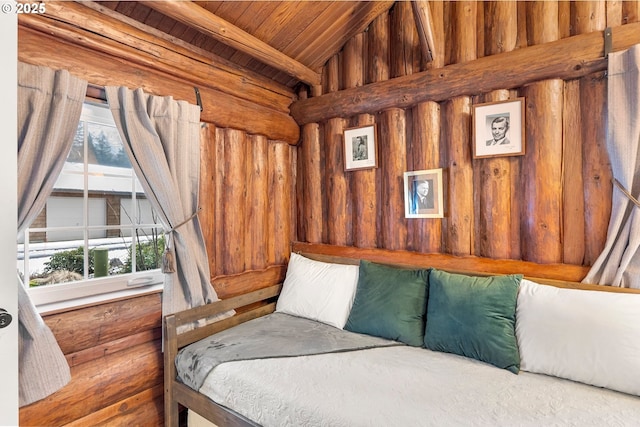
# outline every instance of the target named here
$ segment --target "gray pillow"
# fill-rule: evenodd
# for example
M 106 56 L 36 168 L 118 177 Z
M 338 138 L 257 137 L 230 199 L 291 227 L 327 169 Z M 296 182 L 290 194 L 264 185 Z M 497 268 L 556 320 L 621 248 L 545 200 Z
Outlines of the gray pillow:
M 359 275 L 355 298 L 345 328 L 350 331 L 377 336 L 406 343 L 413 346 L 422 346 L 424 334 L 424 319 L 426 307 L 429 269 L 403 269 L 361 260 L 359 268 Z

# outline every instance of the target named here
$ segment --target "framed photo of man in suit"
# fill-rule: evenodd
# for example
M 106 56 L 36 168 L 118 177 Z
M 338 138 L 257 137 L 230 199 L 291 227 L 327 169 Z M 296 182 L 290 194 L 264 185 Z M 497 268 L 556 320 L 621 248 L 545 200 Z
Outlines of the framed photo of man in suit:
M 473 157 L 478 158 L 525 155 L 524 97 L 511 100 L 473 105 Z
M 432 169 L 430 170 L 413 171 L 404 173 L 405 215 L 406 218 L 444 218 L 443 197 L 443 180 L 442 169 Z

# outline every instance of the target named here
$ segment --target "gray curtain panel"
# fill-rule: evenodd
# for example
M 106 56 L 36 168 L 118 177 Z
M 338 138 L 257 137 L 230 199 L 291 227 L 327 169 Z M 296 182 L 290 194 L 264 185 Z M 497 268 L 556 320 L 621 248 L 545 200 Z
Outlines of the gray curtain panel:
M 640 288 L 640 207 L 638 203 L 640 196 L 640 45 L 636 45 L 628 50 L 609 54 L 608 75 L 608 125 L 606 142 L 615 182 L 613 193 L 612 209 L 605 248 L 583 281 L 587 283 L 596 283 L 621 287 Z
M 200 108 L 185 101 L 176 101 L 170 97 L 160 97 L 147 94 L 140 89 L 134 91 L 123 87 L 106 87 L 107 99 L 130 160 L 149 200 L 159 216 L 167 234 L 166 240 L 173 268 L 166 269 L 163 296 L 163 315 L 217 301 L 218 297 L 210 282 L 210 270 L 200 223 L 197 216 L 200 169 Z M 234 313 L 225 313 L 217 318 L 220 319 Z
M 19 63 L 18 70 L 18 233 L 23 232 L 44 207 L 70 150 L 82 110 L 82 105 L 86 94 L 87 82 L 70 75 L 67 71 Z M 51 331 L 46 325 L 27 295 L 22 279 L 18 277 L 19 329 L 19 398 L 21 407 L 46 397 L 70 382 L 70 370 L 65 358 Z

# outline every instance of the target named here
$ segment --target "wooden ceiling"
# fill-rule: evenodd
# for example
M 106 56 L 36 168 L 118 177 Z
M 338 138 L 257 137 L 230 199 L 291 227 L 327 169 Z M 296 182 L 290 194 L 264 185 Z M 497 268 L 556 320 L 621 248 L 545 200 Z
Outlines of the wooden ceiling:
M 394 1 L 234 1 L 107 1 L 98 3 L 112 10 L 199 48 L 210 52 L 239 66 L 265 76 L 289 87 L 295 87 L 300 81 L 311 85 L 319 83 L 321 68 L 330 57 L 337 53 L 350 38 L 366 29 L 374 19 L 393 5 Z

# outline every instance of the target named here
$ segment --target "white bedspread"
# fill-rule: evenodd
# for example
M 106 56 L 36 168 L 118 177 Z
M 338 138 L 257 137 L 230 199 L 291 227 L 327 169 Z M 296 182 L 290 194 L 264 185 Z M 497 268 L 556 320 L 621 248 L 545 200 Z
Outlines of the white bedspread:
M 523 372 L 518 375 L 471 359 L 414 347 L 392 347 L 371 349 L 342 353 L 260 360 L 228 362 L 216 367 L 208 376 L 200 390 L 216 402 L 226 406 L 264 426 L 349 426 L 510 426 L 640 426 L 640 398 L 548 376 Z

